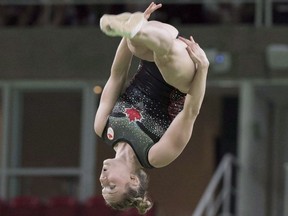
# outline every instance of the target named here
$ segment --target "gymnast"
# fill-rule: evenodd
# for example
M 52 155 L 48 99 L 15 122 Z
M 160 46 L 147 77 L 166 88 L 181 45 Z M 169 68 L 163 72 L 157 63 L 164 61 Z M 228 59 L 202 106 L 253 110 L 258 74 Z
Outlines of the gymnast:
M 194 123 L 199 113 L 205 93 L 206 84 L 209 62 L 204 52 L 191 36 L 189 40 L 178 36 L 178 30 L 170 25 L 155 21 L 148 21 L 150 15 L 163 5 L 151 3 L 144 13 L 126 13 L 118 15 L 104 15 L 100 21 L 100 28 L 106 35 L 123 37 L 117 49 L 111 69 L 111 74 L 103 90 L 96 116 L 94 126 L 96 134 L 115 150 L 115 157 L 104 160 L 100 180 L 102 188 L 102 194 L 107 204 L 115 209 L 122 210 L 129 208 L 137 208 L 140 214 L 147 212 L 153 205 L 147 194 L 148 184 L 148 177 L 143 168 L 160 168 L 168 165 L 178 157 L 184 149 L 191 137 Z M 133 55 L 141 59 L 136 73 L 127 86 L 125 86 Z

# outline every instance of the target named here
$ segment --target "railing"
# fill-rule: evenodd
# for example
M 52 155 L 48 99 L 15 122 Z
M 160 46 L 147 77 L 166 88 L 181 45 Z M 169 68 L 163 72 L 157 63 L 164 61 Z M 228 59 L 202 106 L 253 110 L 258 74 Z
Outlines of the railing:
M 203 216 L 201 215 L 210 216 L 218 215 L 227 216 L 232 216 L 231 209 L 231 200 L 232 196 L 231 196 L 233 188 L 232 176 L 233 168 L 236 163 L 236 159 L 230 154 L 226 154 L 223 158 L 219 165 L 210 182 L 202 197 L 199 202 L 199 203 L 192 216 Z

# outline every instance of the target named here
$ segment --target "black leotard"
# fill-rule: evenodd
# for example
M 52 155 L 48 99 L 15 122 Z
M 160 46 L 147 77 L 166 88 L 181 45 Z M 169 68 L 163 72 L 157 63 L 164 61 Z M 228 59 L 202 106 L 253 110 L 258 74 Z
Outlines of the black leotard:
M 132 147 L 141 165 L 146 168 L 154 168 L 148 161 L 148 153 L 150 149 L 162 136 L 169 126 L 171 122 L 175 117 L 183 108 L 185 96 L 186 95 L 165 82 L 155 63 L 146 61 L 141 61 L 139 66 L 137 72 L 124 92 L 117 101 L 110 115 L 102 135 L 103 140 L 112 147 L 120 141 L 125 141 Z

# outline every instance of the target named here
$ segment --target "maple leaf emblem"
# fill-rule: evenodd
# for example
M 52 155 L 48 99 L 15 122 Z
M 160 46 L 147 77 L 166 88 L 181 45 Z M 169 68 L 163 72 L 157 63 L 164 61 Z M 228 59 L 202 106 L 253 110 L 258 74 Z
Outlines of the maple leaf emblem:
M 133 107 L 131 108 L 125 108 L 125 113 L 128 118 L 130 122 L 137 121 L 141 121 L 143 117 L 142 117 L 141 113 L 135 108 Z
M 114 138 L 114 131 L 112 127 L 109 127 L 107 131 L 107 137 L 109 140 L 113 140 Z

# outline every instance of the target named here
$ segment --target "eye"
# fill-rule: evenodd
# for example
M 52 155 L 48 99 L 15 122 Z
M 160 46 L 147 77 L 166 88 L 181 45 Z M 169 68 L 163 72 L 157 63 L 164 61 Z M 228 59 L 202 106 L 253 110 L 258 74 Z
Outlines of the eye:
M 109 186 L 110 190 L 112 190 L 116 188 L 116 185 L 111 185 Z
M 110 185 L 107 187 L 101 184 L 102 191 L 105 190 L 109 189 L 111 191 L 115 189 L 116 187 L 116 185 L 112 184 L 114 185 Z

